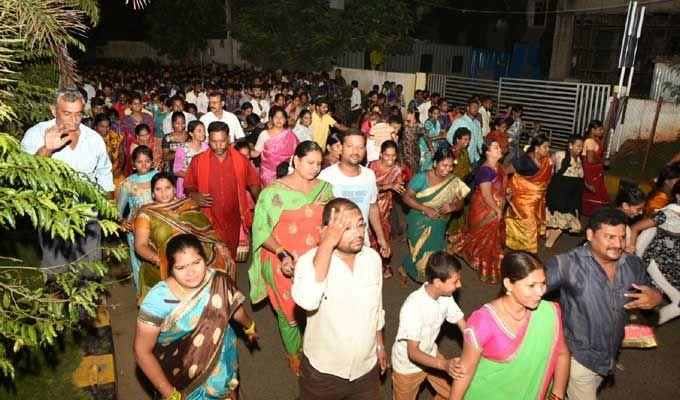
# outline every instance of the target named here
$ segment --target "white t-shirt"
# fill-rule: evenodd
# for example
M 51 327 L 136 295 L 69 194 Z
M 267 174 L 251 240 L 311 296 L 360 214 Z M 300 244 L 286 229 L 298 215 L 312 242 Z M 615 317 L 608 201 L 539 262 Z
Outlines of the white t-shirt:
M 365 222 L 369 223 L 368 217 L 370 205 L 376 202 L 378 193 L 375 174 L 371 169 L 361 166 L 359 175 L 351 177 L 344 174 L 339 167 L 339 162 L 326 168 L 320 172 L 318 178 L 332 184 L 334 196 L 346 198 L 354 202 L 360 209 Z
M 259 100 L 259 105 L 257 100 L 254 98 L 250 100 L 253 108 L 253 113 L 260 117 L 262 123 L 267 123 L 269 116 L 270 104 L 268 100 L 264 99 Z
M 464 314 L 451 296 L 441 296 L 435 301 L 425 290 L 426 283 L 407 297 L 401 308 L 399 319 L 399 326 L 392 350 L 391 357 L 393 370 L 401 374 L 408 374 L 422 372 L 421 368 L 409 360 L 407 348 L 407 340 L 419 341 L 419 349 L 433 357 L 437 355 L 437 346 L 436 341 L 444 320 L 454 324 L 464 317 Z
M 205 114 L 201 116 L 200 120 L 205 126 L 206 132 L 209 137 L 208 130 L 210 122 L 220 121 L 225 123 L 228 125 L 229 129 L 230 142 L 233 143 L 238 139 L 245 137 L 245 134 L 241 125 L 240 121 L 236 115 L 225 110 L 222 114 L 222 116 L 219 120 L 212 111 Z
M 162 128 L 165 135 L 173 132 L 172 124 L 172 116 L 173 112 L 170 112 L 162 122 Z M 193 114 L 183 111 L 182 112 L 185 117 L 185 130 L 187 126 L 188 128 L 188 124 L 197 119 Z

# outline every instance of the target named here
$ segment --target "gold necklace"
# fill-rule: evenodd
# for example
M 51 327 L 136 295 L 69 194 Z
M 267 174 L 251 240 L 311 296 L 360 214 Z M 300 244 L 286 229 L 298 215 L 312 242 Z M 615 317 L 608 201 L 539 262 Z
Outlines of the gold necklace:
M 507 308 L 504 301 L 504 297 L 502 297 L 501 300 L 502 305 L 505 310 L 514 320 L 519 322 L 520 321 L 525 317 L 526 313 L 526 308 L 523 314 L 520 318 L 515 317 L 511 311 Z

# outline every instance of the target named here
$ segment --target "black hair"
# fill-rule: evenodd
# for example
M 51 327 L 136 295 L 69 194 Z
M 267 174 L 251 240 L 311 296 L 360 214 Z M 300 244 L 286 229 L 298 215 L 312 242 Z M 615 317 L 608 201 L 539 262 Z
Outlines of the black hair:
M 198 238 L 192 234 L 180 234 L 171 238 L 166 245 L 166 256 L 168 263 L 168 269 L 167 271 L 169 276 L 173 276 L 173 270 L 176 262 L 176 258 L 178 254 L 187 250 L 188 249 L 194 249 L 205 262 L 207 259 L 206 253 L 202 244 Z
M 154 159 L 153 158 L 152 150 L 148 147 L 144 145 L 140 145 L 134 149 L 131 155 L 131 158 L 133 162 L 141 155 L 147 155 L 150 159 Z
M 434 163 L 438 163 L 448 158 L 456 159 L 450 148 L 446 147 L 441 147 L 436 150 L 433 156 L 433 161 Z
M 615 206 L 619 208 L 624 202 L 632 206 L 643 204 L 646 200 L 646 196 L 644 192 L 636 185 L 622 185 L 619 190 L 614 202 Z
M 249 108 L 252 109 L 253 107 L 251 103 L 250 102 L 246 102 L 241 105 L 241 110 L 244 111 Z
M 311 111 L 307 109 L 305 109 L 301 111 L 298 116 L 298 119 L 302 119 L 306 114 L 310 114 L 311 116 Z
M 392 140 L 387 140 L 382 143 L 380 150 L 381 153 L 385 152 L 387 149 L 392 148 L 396 151 L 398 150 L 398 147 L 396 142 Z
M 591 216 L 589 224 L 589 228 L 594 232 L 600 229 L 604 225 L 615 226 L 622 225 L 626 225 L 628 221 L 628 217 L 626 216 L 624 212 L 616 208 L 609 206 L 605 206 L 600 208 Z
M 261 119 L 257 114 L 253 113 L 246 117 L 246 122 L 248 126 L 256 126 L 260 124 L 261 123 Z
M 316 151 L 323 153 L 321 147 L 315 142 L 310 140 L 306 140 L 299 143 L 296 147 L 294 153 L 296 157 L 300 158 L 304 157 L 311 152 Z M 330 134 L 329 137 L 330 139 Z
M 666 180 L 675 179 L 680 177 L 680 161 L 663 167 L 660 172 L 653 187 L 657 190 L 662 189 L 666 181 Z
M 328 135 L 326 145 L 327 147 L 338 143 L 342 144 L 342 137 L 343 135 L 341 133 L 333 132 Z M 328 152 L 326 148 L 326 151 L 323 153 L 325 154 Z
M 209 124 L 208 128 L 208 132 L 209 134 L 213 132 L 223 131 L 227 133 L 227 137 L 229 133 L 229 127 L 225 122 L 219 121 L 214 121 Z
M 580 135 L 576 134 L 570 134 L 568 138 L 568 142 L 569 144 L 573 144 L 577 141 L 582 141 L 586 140 Z
M 501 280 L 508 279 L 512 284 L 527 277 L 532 271 L 545 268 L 536 256 L 524 251 L 512 251 L 505 255 L 501 262 L 501 266 L 500 270 L 501 274 Z
M 671 196 L 672 200 L 670 201 L 675 201 L 676 203 L 680 203 L 679 199 L 678 201 L 676 196 L 680 195 L 680 180 L 674 184 L 674 185 L 671 191 Z
M 153 193 L 153 191 L 157 182 L 164 179 L 170 181 L 173 187 L 176 187 L 176 177 L 172 174 L 166 171 L 161 171 L 153 176 L 151 180 L 151 184 L 150 186 Z
M 428 110 L 428 118 L 434 111 L 439 110 L 439 107 L 435 105 L 431 106 Z
M 356 80 L 352 80 L 351 83 L 351 87 L 356 88 L 354 87 L 358 88 L 358 81 Z
M 189 132 L 194 132 L 194 131 L 199 125 L 203 125 L 204 124 L 200 121 L 198 120 L 194 120 L 188 123 L 187 130 Z
M 359 136 L 363 138 L 365 143 L 366 137 L 364 133 L 360 130 L 355 128 L 350 128 L 350 129 L 344 132 L 340 138 L 340 142 L 344 145 L 344 143 L 345 139 L 351 136 Z
M 176 111 L 172 113 L 171 118 L 171 122 L 174 124 L 176 120 L 180 118 L 185 119 L 185 123 L 186 121 L 186 119 L 183 112 L 179 111 Z
M 587 136 L 590 132 L 591 130 L 603 127 L 603 123 L 599 120 L 591 120 L 587 128 L 586 135 Z
M 142 101 L 142 97 L 141 94 L 135 91 L 130 91 L 132 92 L 128 92 L 128 100 L 131 104 L 132 102 L 132 101 L 136 99 L 137 100 Z
M 401 115 L 391 115 L 388 119 L 388 123 L 396 123 L 403 124 L 403 117 L 402 119 Z
M 106 113 L 98 113 L 94 118 L 93 122 L 93 126 L 95 126 L 101 122 L 104 121 L 110 122 L 108 123 L 111 124 L 111 121 L 109 117 Z
M 234 145 L 235 150 L 240 151 L 240 150 L 245 148 L 249 149 L 249 143 L 248 141 L 239 139 L 239 140 L 236 141 Z
M 118 111 L 114 108 L 109 108 L 105 111 L 111 121 L 116 121 L 119 119 L 119 115 Z
M 434 283 L 435 278 L 443 282 L 447 280 L 455 273 L 459 273 L 461 270 L 461 264 L 457 258 L 445 251 L 439 250 L 430 255 L 427 261 L 425 271 L 426 278 L 428 283 Z
M 548 138 L 545 134 L 539 134 L 532 138 L 530 142 L 529 148 L 527 149 L 527 153 L 531 153 L 535 151 L 536 147 L 539 147 L 550 140 Z
M 276 106 L 278 107 L 274 107 L 270 108 L 269 113 L 269 119 L 272 120 L 274 116 L 278 113 L 282 113 L 284 117 L 284 126 L 286 125 L 288 118 L 288 113 L 281 107 Z
M 361 211 L 358 206 L 352 201 L 345 198 L 339 197 L 331 200 L 325 205 L 322 214 L 322 226 L 327 226 L 330 220 L 332 210 L 335 209 L 336 212 L 344 211 L 357 210 Z
M 277 179 L 281 178 L 288 175 L 290 165 L 288 161 L 283 161 L 277 165 L 276 170 L 276 175 Z
M 465 136 L 470 136 L 471 138 L 471 131 L 467 128 L 463 127 L 459 127 L 454 133 L 453 140 L 454 145 L 461 139 Z
M 506 126 L 508 126 L 512 123 L 510 123 L 511 119 L 506 119 L 499 117 L 493 121 L 494 130 L 495 129 L 496 129 L 502 124 L 506 124 Z
M 142 130 L 147 130 L 150 134 L 151 132 L 151 128 L 146 124 L 143 123 L 138 125 L 135 128 L 135 135 L 138 136 Z

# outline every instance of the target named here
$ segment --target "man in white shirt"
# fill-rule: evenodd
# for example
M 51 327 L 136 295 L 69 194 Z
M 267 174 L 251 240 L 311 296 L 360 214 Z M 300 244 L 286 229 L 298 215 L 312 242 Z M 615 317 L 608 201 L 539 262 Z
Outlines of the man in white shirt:
M 263 94 L 262 87 L 256 84 L 252 86 L 252 98 L 249 100 L 253 107 L 253 113 L 259 116 L 262 123 L 267 123 L 269 116 L 270 104 L 269 100 L 263 98 Z
M 340 162 L 330 166 L 320 172 L 318 178 L 332 184 L 334 196 L 349 199 L 359 207 L 364 221 L 369 221 L 375 233 L 382 257 L 388 257 L 391 251 L 389 240 L 384 235 L 382 228 L 380 212 L 377 203 L 377 196 L 378 192 L 375 174 L 372 170 L 361 165 L 366 155 L 366 138 L 362 131 L 351 129 L 343 134 L 342 141 L 342 150 Z M 368 235 L 366 235 L 366 242 L 368 245 Z
M 427 379 L 438 394 L 435 398 L 448 398 L 451 387 L 451 380 L 448 375 L 458 378 L 464 370 L 460 367 L 458 358 L 447 359 L 439 352 L 436 341 L 445 320 L 452 324 L 457 324 L 462 334 L 466 327 L 463 313 L 451 295 L 460 287 L 460 262 L 452 255 L 444 251 L 437 251 L 428 258 L 426 269 L 427 282 L 407 297 L 401 308 L 399 316 L 399 326 L 392 350 L 392 374 L 393 400 L 411 400 L 416 398 L 423 381 Z
M 63 89 L 56 92 L 56 104 L 50 107 L 55 119 L 39 123 L 28 130 L 21 142 L 22 151 L 40 157 L 49 157 L 63 161 L 73 169 L 81 173 L 101 187 L 112 198 L 112 193 L 115 187 L 113 182 L 112 165 L 107 153 L 104 141 L 99 134 L 81 123 L 84 113 L 84 97 L 77 89 Z M 97 221 L 86 224 L 84 235 L 76 234 L 75 240 L 69 242 L 58 237 L 52 238 L 39 229 L 38 234 L 42 253 L 41 268 L 60 266 L 60 268 L 51 268 L 47 270 L 49 274 L 65 271 L 68 264 L 84 257 L 83 261 L 100 259 L 101 230 Z M 95 277 L 94 272 L 82 271 L 86 277 Z
M 172 133 L 173 129 L 172 124 L 172 114 L 175 112 L 182 112 L 185 117 L 185 122 L 187 126 L 192 121 L 196 120 L 196 117 L 192 114 L 184 111 L 184 100 L 179 96 L 172 96 L 171 101 L 171 111 L 166 117 L 163 121 L 162 126 L 164 134 Z
M 351 94 L 350 103 L 351 118 L 350 123 L 355 124 L 357 123 L 362 110 L 362 103 L 361 92 L 358 86 L 358 81 L 352 79 L 351 84 L 352 90 Z
M 211 111 L 201 116 L 200 121 L 204 124 L 207 129 L 211 122 L 220 121 L 228 125 L 229 129 L 230 143 L 234 144 L 236 140 L 245 137 L 245 134 L 241 125 L 240 121 L 236 115 L 224 109 L 225 102 L 222 96 L 219 92 L 212 92 L 209 96 L 209 106 Z
M 484 138 L 491 130 L 490 126 L 491 122 L 491 115 L 493 108 L 493 100 L 488 97 L 484 97 L 481 102 L 481 106 L 479 109 L 479 113 L 482 117 L 482 134 Z
M 436 92 L 433 92 L 429 99 L 418 106 L 419 115 L 420 121 L 423 125 L 428 118 L 428 112 L 431 106 L 438 105 L 439 101 L 441 98 L 440 94 Z M 423 93 L 427 93 L 427 91 L 423 91 Z
M 299 383 L 301 400 L 322 399 L 333 400 L 337 399 L 376 400 L 380 398 L 380 387 L 379 373 L 384 373 L 388 366 L 388 357 L 383 343 L 384 311 L 382 304 L 382 262 L 379 254 L 364 244 L 366 224 L 358 207 L 346 198 L 335 198 L 326 205 L 323 212 L 319 246 L 300 256 L 296 264 L 292 292 L 296 304 L 308 312 L 303 348 L 304 356 L 302 362 Z
M 190 103 L 196 105 L 199 114 L 203 114 L 207 113 L 208 109 L 208 105 L 209 101 L 205 91 L 202 90 L 202 86 L 200 82 L 195 82 L 193 88 L 193 89 L 186 94 L 185 99 L 186 103 Z

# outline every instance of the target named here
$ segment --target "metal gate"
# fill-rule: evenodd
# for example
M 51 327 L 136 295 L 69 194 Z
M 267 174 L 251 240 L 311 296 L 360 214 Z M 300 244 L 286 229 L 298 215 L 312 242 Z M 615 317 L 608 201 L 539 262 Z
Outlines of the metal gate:
M 609 85 L 508 78 L 502 78 L 498 81 L 478 79 L 468 77 L 430 74 L 428 79 L 428 90 L 441 90 L 444 97 L 458 103 L 464 103 L 472 96 L 488 96 L 496 100 L 496 110 L 503 110 L 509 105 L 522 104 L 524 111 L 524 120 L 530 128 L 535 121 L 540 121 L 544 130 L 549 134 L 556 147 L 565 147 L 569 135 L 573 133 L 584 134 L 588 124 L 593 119 L 603 120 L 608 110 L 611 86 Z

